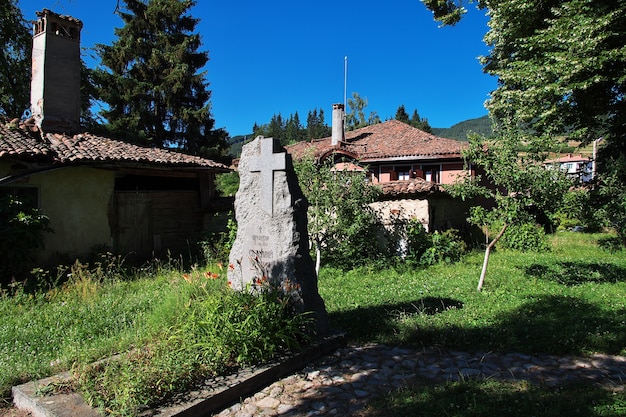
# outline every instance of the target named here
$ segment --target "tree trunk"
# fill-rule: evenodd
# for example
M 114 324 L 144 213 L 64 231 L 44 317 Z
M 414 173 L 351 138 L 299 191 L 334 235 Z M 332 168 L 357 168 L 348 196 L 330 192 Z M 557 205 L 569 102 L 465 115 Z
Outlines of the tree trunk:
M 506 223 L 504 225 L 498 234 L 487 246 L 485 251 L 484 260 L 480 277 L 477 289 L 479 291 L 481 291 L 486 273 L 488 263 L 491 250 L 497 242 L 503 235 L 509 225 L 510 224 Z
M 316 244 L 316 256 L 315 269 L 316 275 L 319 279 L 319 275 L 321 263 L 321 248 L 319 244 Z

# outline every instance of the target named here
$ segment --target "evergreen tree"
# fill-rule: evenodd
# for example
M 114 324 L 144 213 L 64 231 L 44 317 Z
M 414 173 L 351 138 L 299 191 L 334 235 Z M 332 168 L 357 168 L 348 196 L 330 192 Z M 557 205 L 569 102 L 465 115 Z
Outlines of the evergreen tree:
M 0 40 L 3 49 L 0 58 L 0 116 L 5 116 L 11 118 L 20 118 L 29 107 L 30 99 L 31 55 L 32 41 L 31 30 L 17 5 L 17 0 L 4 0 L 0 6 Z
M 298 112 L 295 112 L 295 114 L 290 116 L 290 117 L 286 124 L 285 129 L 286 144 L 290 144 L 302 141 L 306 138 L 306 133 L 301 124 L 299 117 Z
M 416 109 L 415 109 L 410 120 L 409 124 L 414 127 L 423 131 L 430 133 L 432 133 L 432 128 L 429 123 L 427 119 L 425 118 L 420 117 Z
M 407 112 L 406 111 L 404 104 L 403 104 L 398 107 L 394 119 L 404 123 L 409 124 L 409 116 Z
M 114 31 L 118 39 L 111 45 L 97 45 L 97 49 L 105 69 L 95 70 L 95 76 L 101 97 L 109 108 L 101 112 L 108 121 L 110 130 L 121 138 L 132 142 L 160 147 L 176 147 L 188 152 L 216 158 L 225 155 L 227 146 L 226 140 L 227 134 L 223 129 L 214 130 L 214 121 L 211 117 L 208 84 L 201 69 L 208 61 L 208 52 L 200 52 L 201 38 L 194 31 L 198 21 L 187 13 L 196 3 L 191 0 L 123 0 L 126 9 L 117 11 L 125 24 Z
M 314 109 L 313 111 L 309 111 L 307 118 L 307 125 L 306 129 L 307 133 L 309 139 L 317 139 L 327 137 L 331 135 L 331 128 L 325 124 L 324 117 L 324 113 L 323 109 L 318 110 Z

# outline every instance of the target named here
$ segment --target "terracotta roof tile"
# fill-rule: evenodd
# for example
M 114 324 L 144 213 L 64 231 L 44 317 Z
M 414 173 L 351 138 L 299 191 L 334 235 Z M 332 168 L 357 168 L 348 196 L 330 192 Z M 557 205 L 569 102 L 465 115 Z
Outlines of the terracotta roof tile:
M 346 132 L 346 139 L 340 146 L 332 148 L 330 137 L 306 142 L 301 142 L 286 147 L 287 151 L 297 158 L 301 158 L 308 152 L 314 152 L 316 158 L 336 149 L 354 154 L 362 162 L 389 159 L 411 157 L 416 159 L 431 158 L 460 158 L 462 150 L 468 147 L 466 143 L 433 135 L 396 120 L 390 120 L 385 122 Z
M 70 136 L 61 134 L 45 134 L 42 138 L 38 132 L 31 132 L 24 126 L 17 128 L 10 128 L 0 124 L 0 158 L 8 156 L 25 158 L 38 158 L 54 163 L 66 164 L 83 162 L 132 163 L 144 163 L 150 165 L 177 167 L 192 167 L 213 168 L 226 171 L 228 167 L 212 160 L 165 149 L 144 147 L 87 133 Z
M 440 191 L 439 187 L 436 183 L 419 178 L 415 178 L 410 180 L 403 180 L 393 181 L 376 184 L 374 185 L 380 186 L 384 195 L 391 196 L 415 195 L 420 194 L 427 194 Z

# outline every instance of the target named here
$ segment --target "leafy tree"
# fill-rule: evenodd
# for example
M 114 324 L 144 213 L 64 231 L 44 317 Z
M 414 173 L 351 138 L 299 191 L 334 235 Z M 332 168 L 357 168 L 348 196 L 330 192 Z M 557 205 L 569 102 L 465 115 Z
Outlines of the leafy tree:
M 295 167 L 300 185 L 309 203 L 309 235 L 316 253 L 316 270 L 319 274 L 323 251 L 326 260 L 335 265 L 345 268 L 353 267 L 368 259 L 376 259 L 380 254 L 376 241 L 377 220 L 375 214 L 368 204 L 374 201 L 379 191 L 377 188 L 367 184 L 366 172 L 336 171 L 331 157 L 320 164 L 315 163 L 313 157 L 309 156 L 296 163 Z
M 626 244 L 626 219 L 623 215 L 626 202 L 626 103 L 624 99 L 626 92 L 626 30 L 626 2 L 609 0 L 554 0 L 527 2 L 512 0 L 480 0 L 477 5 L 488 10 L 490 18 L 490 29 L 484 38 L 491 51 L 482 61 L 485 71 L 498 77 L 498 87 L 486 105 L 500 130 L 521 129 L 539 136 L 565 133 L 567 137 L 580 139 L 585 143 L 604 137 L 604 145 L 599 157 L 598 186 L 595 190 L 596 202 Z M 425 5 L 434 12 L 435 18 L 446 24 L 455 24 L 465 11 L 460 0 L 424 0 Z
M 369 116 L 366 117 L 365 110 L 368 104 L 367 98 L 362 98 L 358 93 L 354 92 L 352 94 L 352 98 L 348 99 L 348 104 L 349 110 L 346 115 L 346 130 L 353 130 L 375 124 L 380 123 L 380 119 L 376 112 L 370 112 Z
M 499 230 L 486 247 L 483 265 L 477 289 L 482 290 L 491 251 L 510 226 L 543 221 L 550 218 L 559 208 L 564 195 L 572 184 L 562 171 L 545 169 L 542 163 L 547 155 L 539 149 L 522 155 L 517 152 L 516 146 L 521 140 L 520 136 L 510 131 L 492 141 L 477 135 L 470 135 L 468 148 L 464 154 L 465 160 L 484 170 L 484 176 L 472 177 L 466 176 L 463 181 L 446 187 L 452 195 L 463 199 L 486 198 L 494 204 L 488 208 L 478 205 L 471 208 L 470 222 L 486 229 L 490 226 L 499 225 Z
M 191 153 L 212 157 L 218 157 L 225 154 L 227 133 L 222 129 L 214 129 L 214 121 L 211 117 L 209 100 L 210 96 L 205 79 L 206 72 L 199 71 L 208 61 L 208 52 L 198 52 L 201 42 L 199 34 L 193 33 L 199 20 L 186 13 L 196 4 L 191 0 L 123 0 L 126 11 L 117 10 L 125 25 L 115 30 L 118 39 L 111 45 L 96 45 L 104 68 L 94 71 L 102 100 L 108 105 L 108 109 L 102 111 L 112 132 L 129 141 L 160 147 L 177 147 Z
M 32 42 L 31 30 L 17 5 L 17 0 L 5 0 L 0 6 L 0 41 L 3 47 L 0 57 L 0 116 L 20 118 L 24 112 L 28 109 L 30 101 L 31 55 Z

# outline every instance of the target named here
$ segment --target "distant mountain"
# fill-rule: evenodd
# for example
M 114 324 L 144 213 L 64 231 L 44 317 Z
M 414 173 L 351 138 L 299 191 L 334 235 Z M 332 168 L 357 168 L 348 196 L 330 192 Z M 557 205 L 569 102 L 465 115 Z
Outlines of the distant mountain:
M 467 141 L 467 134 L 471 132 L 487 136 L 491 136 L 493 133 L 491 125 L 491 121 L 487 115 L 479 118 L 466 120 L 458 123 L 448 128 L 432 128 L 432 133 L 436 136 L 453 139 L 461 141 Z

